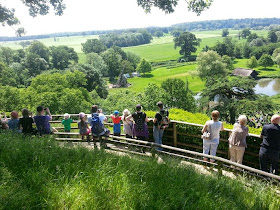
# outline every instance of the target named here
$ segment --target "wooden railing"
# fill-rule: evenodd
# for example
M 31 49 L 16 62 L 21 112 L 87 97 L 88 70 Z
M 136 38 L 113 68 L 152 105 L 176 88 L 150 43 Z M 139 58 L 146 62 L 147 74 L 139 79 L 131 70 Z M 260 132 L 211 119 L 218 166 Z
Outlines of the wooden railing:
M 177 147 L 195 151 L 198 152 L 202 152 L 203 142 L 201 138 L 201 130 L 204 125 L 192 123 L 173 120 L 171 120 L 170 126 L 166 129 L 163 138 L 163 144 L 165 145 Z M 247 138 L 247 147 L 244 156 L 243 163 L 247 165 L 252 167 L 259 168 L 259 150 L 261 141 L 260 135 L 253 134 L 249 134 Z M 217 152 L 217 156 L 229 159 L 229 155 L 228 138 L 233 130 L 229 129 L 225 129 L 221 134 L 219 146 Z M 50 122 L 53 124 L 60 124 L 62 119 L 63 115 L 53 115 L 53 119 L 58 118 L 62 118 L 59 120 L 54 120 Z M 153 142 L 152 130 L 152 126 L 153 127 L 152 123 L 148 123 L 149 133 L 150 131 L 150 137 L 148 141 Z M 78 114 L 71 114 L 70 116 L 74 119 L 78 119 Z M 109 122 L 104 124 L 108 126 L 113 126 L 113 123 Z M 56 128 L 59 130 L 63 129 L 62 125 Z M 73 127 L 73 129 L 78 129 L 77 127 Z

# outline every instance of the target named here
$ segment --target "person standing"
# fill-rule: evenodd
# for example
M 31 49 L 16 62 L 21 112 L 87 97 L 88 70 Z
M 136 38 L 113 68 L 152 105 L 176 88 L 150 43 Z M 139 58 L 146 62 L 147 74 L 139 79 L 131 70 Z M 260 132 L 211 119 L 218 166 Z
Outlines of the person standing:
M 160 100 L 157 104 L 157 106 L 159 110 L 158 114 L 157 112 L 156 114 L 153 121 L 154 126 L 153 127 L 153 134 L 155 142 L 155 143 L 160 144 L 162 144 L 162 139 L 164 131 L 164 129 L 168 126 L 169 122 L 169 113 L 168 111 L 163 109 L 163 104 Z M 160 147 L 158 147 L 157 150 L 162 150 L 162 148 Z
M 261 170 L 275 174 L 277 174 L 278 169 L 278 165 L 280 150 L 280 129 L 279 125 L 280 121 L 280 116 L 278 115 L 273 115 L 271 119 L 271 124 L 268 125 L 264 125 L 264 126 L 261 133 L 261 138 L 263 138 L 263 142 L 261 144 L 259 153 L 260 167 Z
M 207 132 L 211 133 L 210 134 L 210 138 L 209 140 L 205 139 L 203 139 L 203 154 L 207 154 L 208 155 L 210 151 L 210 155 L 215 156 L 216 156 L 217 146 L 218 148 L 220 136 L 220 131 L 222 131 L 224 130 L 223 123 L 218 120 L 220 115 L 220 113 L 216 110 L 211 113 L 212 120 L 208 121 L 207 121 L 202 130 L 202 133 Z M 210 162 L 215 162 L 215 160 L 214 159 L 210 159 Z M 204 161 L 208 161 L 208 158 L 203 158 Z
M 132 114 L 133 120 L 134 120 L 133 131 L 133 136 L 136 136 L 138 140 L 147 140 L 145 139 L 149 137 L 149 135 L 147 123 L 149 120 L 144 112 L 140 111 L 142 110 L 142 106 L 139 104 L 137 104 L 136 107 L 136 112 Z
M 123 122 L 123 130 L 126 135 L 126 138 L 132 138 L 133 134 L 133 120 L 131 115 L 128 109 L 125 109 L 123 112 L 122 120 Z
M 116 136 L 120 136 L 121 134 L 121 117 L 119 115 L 119 111 L 115 110 L 113 115 L 111 115 L 112 120 L 114 125 L 113 126 L 113 135 Z
M 238 119 L 238 123 L 235 123 L 233 129 L 231 136 L 229 138 L 229 143 L 230 159 L 232 162 L 236 162 L 237 163 L 242 164 L 244 153 L 247 146 L 246 142 L 246 138 L 248 135 L 248 127 L 246 127 L 247 119 L 248 118 L 244 115 L 240 115 Z
M 71 116 L 67 113 L 65 113 L 64 116 L 64 118 L 61 123 L 64 125 L 64 131 L 68 133 L 72 132 L 71 131 L 71 123 L 74 121 L 69 117 Z

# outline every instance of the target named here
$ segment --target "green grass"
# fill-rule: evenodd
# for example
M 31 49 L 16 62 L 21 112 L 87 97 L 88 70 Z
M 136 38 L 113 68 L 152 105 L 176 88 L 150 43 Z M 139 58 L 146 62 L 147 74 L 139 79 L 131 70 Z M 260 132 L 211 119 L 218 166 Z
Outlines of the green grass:
M 260 66 L 256 68 L 253 68 L 260 74 L 257 76 L 262 77 L 267 77 L 271 78 L 280 77 L 280 69 L 278 65 L 275 65 L 271 67 L 267 67 L 265 70 L 264 67 Z M 234 67 L 236 68 L 238 67 L 245 68 L 249 68 L 246 65 L 248 59 L 235 59 Z
M 47 138 L 27 138 L 23 139 L 18 135 L 0 134 L 0 209 L 121 209 L 278 209 L 280 201 L 271 185 L 241 178 L 236 181 L 225 177 L 209 176 L 197 173 L 194 169 L 188 166 L 180 165 L 178 161 L 164 157 L 165 164 L 159 164 L 152 158 L 148 158 L 121 156 L 107 153 L 98 150 L 90 151 L 82 147 L 70 148 L 60 146 L 51 139 Z M 246 181 L 247 186 L 243 185 Z
M 77 53 L 81 53 L 82 52 L 81 47 L 81 43 L 85 43 L 87 39 L 99 38 L 98 37 L 98 35 L 89 35 L 87 36 L 76 36 L 64 37 L 60 37 L 56 38 L 57 40 L 58 41 L 54 41 L 54 38 L 39 39 L 38 41 L 42 42 L 44 44 L 49 47 L 50 46 L 54 46 L 65 45 L 74 48 L 74 49 Z M 9 47 L 13 49 L 22 49 L 22 48 L 18 43 L 21 41 L 13 41 L 11 42 L 0 42 L 0 46 Z
M 169 69 L 165 67 L 158 68 L 152 71 L 151 74 L 143 75 L 142 77 L 136 78 L 138 77 L 128 79 L 128 82 L 132 84 L 133 85 L 125 89 L 130 90 L 136 92 L 142 92 L 146 86 L 150 83 L 154 83 L 160 86 L 162 82 L 169 78 L 179 78 L 185 80 L 185 78 L 188 78 L 190 91 L 191 90 L 196 93 L 200 92 L 203 88 L 204 84 L 197 75 L 196 70 L 196 64 L 191 64 L 193 65 L 188 65 L 175 68 L 171 68 Z M 118 91 L 123 90 L 123 88 L 119 88 L 117 89 L 110 89 L 110 92 L 114 92 Z

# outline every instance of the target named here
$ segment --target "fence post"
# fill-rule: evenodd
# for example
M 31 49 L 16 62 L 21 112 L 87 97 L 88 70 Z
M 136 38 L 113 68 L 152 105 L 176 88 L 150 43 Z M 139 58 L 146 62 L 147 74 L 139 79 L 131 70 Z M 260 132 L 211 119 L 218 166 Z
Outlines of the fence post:
M 176 124 L 177 123 L 173 122 L 173 135 L 174 147 L 177 147 L 177 131 Z
M 229 144 L 228 145 L 228 159 L 230 159 L 230 155 Z M 232 131 L 229 131 L 229 137 L 228 137 L 229 139 L 232 134 Z

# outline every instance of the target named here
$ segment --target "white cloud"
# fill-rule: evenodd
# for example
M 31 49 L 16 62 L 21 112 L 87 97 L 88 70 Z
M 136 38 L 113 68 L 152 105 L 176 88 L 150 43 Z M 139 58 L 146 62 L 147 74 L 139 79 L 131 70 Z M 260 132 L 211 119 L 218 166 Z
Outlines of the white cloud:
M 27 31 L 27 35 L 38 34 L 72 31 L 99 30 L 154 26 L 168 26 L 177 23 L 193 21 L 235 18 L 246 18 L 251 17 L 255 18 L 274 17 L 280 17 L 279 10 L 280 4 L 280 0 L 268 0 L 264 1 L 260 0 L 215 0 L 210 9 L 204 12 L 198 18 L 195 14 L 188 11 L 186 1 L 180 0 L 175 12 L 171 14 L 166 14 L 153 7 L 151 14 L 146 14 L 141 7 L 138 7 L 136 0 L 78 0 L 64 0 L 67 7 L 63 16 L 55 16 L 52 11 L 48 16 L 40 16 L 33 18 L 28 15 L 28 9 L 18 0 L 4 0 L 2 4 L 16 9 L 16 14 Z M 0 36 L 9 35 L 14 35 L 14 30 L 10 27 L 0 27 Z

